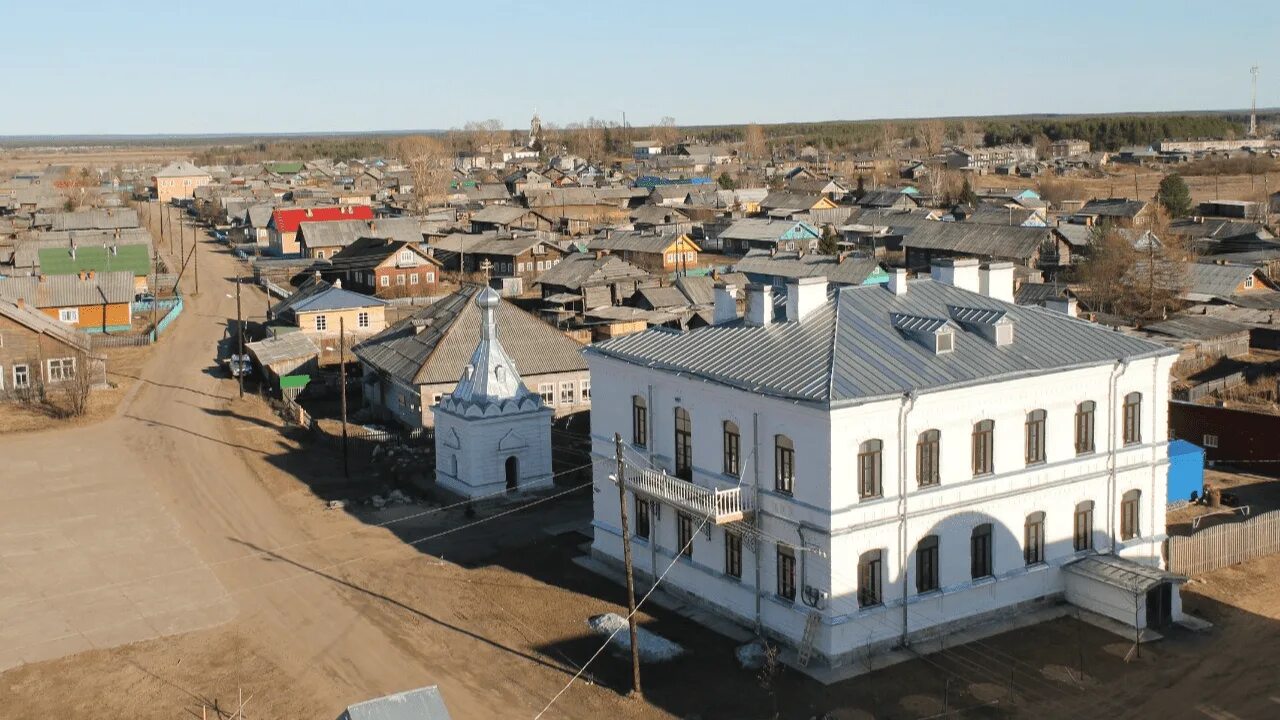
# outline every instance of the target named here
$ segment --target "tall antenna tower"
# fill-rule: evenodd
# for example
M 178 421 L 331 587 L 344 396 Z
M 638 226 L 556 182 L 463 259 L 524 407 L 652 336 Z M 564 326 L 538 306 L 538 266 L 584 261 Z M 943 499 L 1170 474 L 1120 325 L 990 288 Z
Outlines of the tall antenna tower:
M 1257 105 L 1257 83 L 1259 71 L 1259 66 L 1255 64 L 1249 69 L 1252 77 L 1252 98 L 1250 119 L 1248 137 L 1256 137 L 1257 133 L 1257 117 L 1256 113 Z

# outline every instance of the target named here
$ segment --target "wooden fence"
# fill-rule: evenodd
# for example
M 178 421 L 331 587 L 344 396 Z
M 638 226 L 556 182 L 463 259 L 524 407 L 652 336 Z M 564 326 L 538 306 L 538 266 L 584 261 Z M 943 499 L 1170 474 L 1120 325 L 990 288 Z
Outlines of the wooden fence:
M 152 344 L 152 339 L 149 333 L 140 335 L 89 334 L 90 345 L 93 349 L 146 346 Z
M 1170 536 L 1167 542 L 1168 567 L 1170 571 L 1187 576 L 1197 575 L 1266 555 L 1280 552 L 1280 511 L 1272 511 L 1237 522 L 1230 522 L 1202 529 L 1189 536 Z
M 1243 372 L 1238 372 L 1212 380 L 1184 389 L 1174 389 L 1173 394 L 1173 399 L 1191 402 L 1197 402 L 1217 391 L 1225 390 L 1242 384 L 1246 382 L 1246 378 Z

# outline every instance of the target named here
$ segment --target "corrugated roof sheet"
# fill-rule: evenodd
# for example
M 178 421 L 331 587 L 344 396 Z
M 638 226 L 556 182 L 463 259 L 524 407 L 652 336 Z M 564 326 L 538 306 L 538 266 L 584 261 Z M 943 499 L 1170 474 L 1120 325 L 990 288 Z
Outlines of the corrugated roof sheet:
M 920 223 L 904 236 L 902 243 L 904 247 L 940 250 L 983 256 L 1019 259 L 1030 258 L 1050 235 L 1051 230 L 1046 228 L 1027 228 L 1016 226 L 1002 226 L 954 222 L 925 221 Z
M 359 344 L 353 351 L 361 361 L 410 385 L 433 383 L 456 382 L 480 339 L 480 312 L 473 302 L 479 286 L 467 286 L 446 297 Z M 544 374 L 586 369 L 580 345 L 544 322 L 504 300 L 496 311 L 498 333 L 518 372 L 526 377 Z
M 689 373 L 749 391 L 824 404 L 836 404 L 1023 376 L 1047 373 L 1070 367 L 1106 364 L 1117 360 L 1171 354 L 1173 350 L 1084 321 L 1041 309 L 1017 306 L 927 279 L 910 281 L 908 293 L 899 296 L 878 285 L 840 288 L 834 299 L 799 322 L 780 322 L 767 327 L 745 326 L 742 321 L 680 333 L 655 329 L 593 345 L 588 351 L 643 365 Z M 948 306 L 1004 311 L 1017 328 L 1013 343 L 999 347 L 975 332 L 957 331 L 954 351 L 939 355 L 924 349 L 893 326 L 893 313 L 939 319 L 948 317 Z
M 23 299 L 29 304 L 39 308 L 47 308 L 130 303 L 135 295 L 134 273 L 128 271 L 114 271 L 104 273 L 94 272 L 92 278 L 83 279 L 77 274 L 14 277 L 0 279 L 0 297 L 12 301 Z
M 431 686 L 385 696 L 349 706 L 340 720 L 450 720 L 451 718 L 437 686 Z
M 284 361 L 302 359 L 313 357 L 319 355 L 319 348 L 307 334 L 302 332 L 292 332 L 245 344 L 245 348 L 257 358 L 260 364 L 269 366 Z
M 649 277 L 648 272 L 629 263 L 615 255 L 605 255 L 597 259 L 593 253 L 570 253 L 537 278 L 535 283 L 577 290 L 583 287 L 611 284 L 623 280 L 638 280 Z
M 763 250 L 750 251 L 734 265 L 735 272 L 769 276 L 788 279 L 823 276 L 830 282 L 837 284 L 860 285 L 880 267 L 878 261 L 874 257 L 847 256 L 842 260 L 837 256 L 810 253 L 800 254 L 794 251 L 783 251 L 772 254 Z

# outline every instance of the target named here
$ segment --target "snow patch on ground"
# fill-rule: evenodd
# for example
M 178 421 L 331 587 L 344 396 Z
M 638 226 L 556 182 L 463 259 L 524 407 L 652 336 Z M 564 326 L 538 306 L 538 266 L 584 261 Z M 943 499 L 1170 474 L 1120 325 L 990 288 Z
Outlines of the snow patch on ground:
M 637 635 L 641 662 L 650 663 L 666 662 L 680 657 L 685 651 L 683 647 L 643 628 L 638 626 Z M 625 617 L 615 613 L 607 613 L 589 618 L 588 624 L 593 633 L 604 636 L 613 634 L 610 644 L 620 652 L 630 653 L 630 637 L 628 629 L 628 622 Z

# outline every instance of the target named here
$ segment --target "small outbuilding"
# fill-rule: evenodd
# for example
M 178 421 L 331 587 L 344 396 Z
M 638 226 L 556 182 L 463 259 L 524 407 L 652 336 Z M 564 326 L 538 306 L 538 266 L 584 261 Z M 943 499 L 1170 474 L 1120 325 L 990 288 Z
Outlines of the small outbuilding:
M 1167 498 L 1169 503 L 1189 501 L 1192 493 L 1203 492 L 1205 456 L 1203 448 L 1185 440 L 1173 440 L 1168 445 L 1168 453 L 1169 463 L 1167 485 Z
M 1065 597 L 1070 604 L 1139 630 L 1163 628 L 1181 619 L 1182 613 L 1179 588 L 1186 578 L 1112 554 L 1087 556 L 1063 566 L 1065 578 Z

